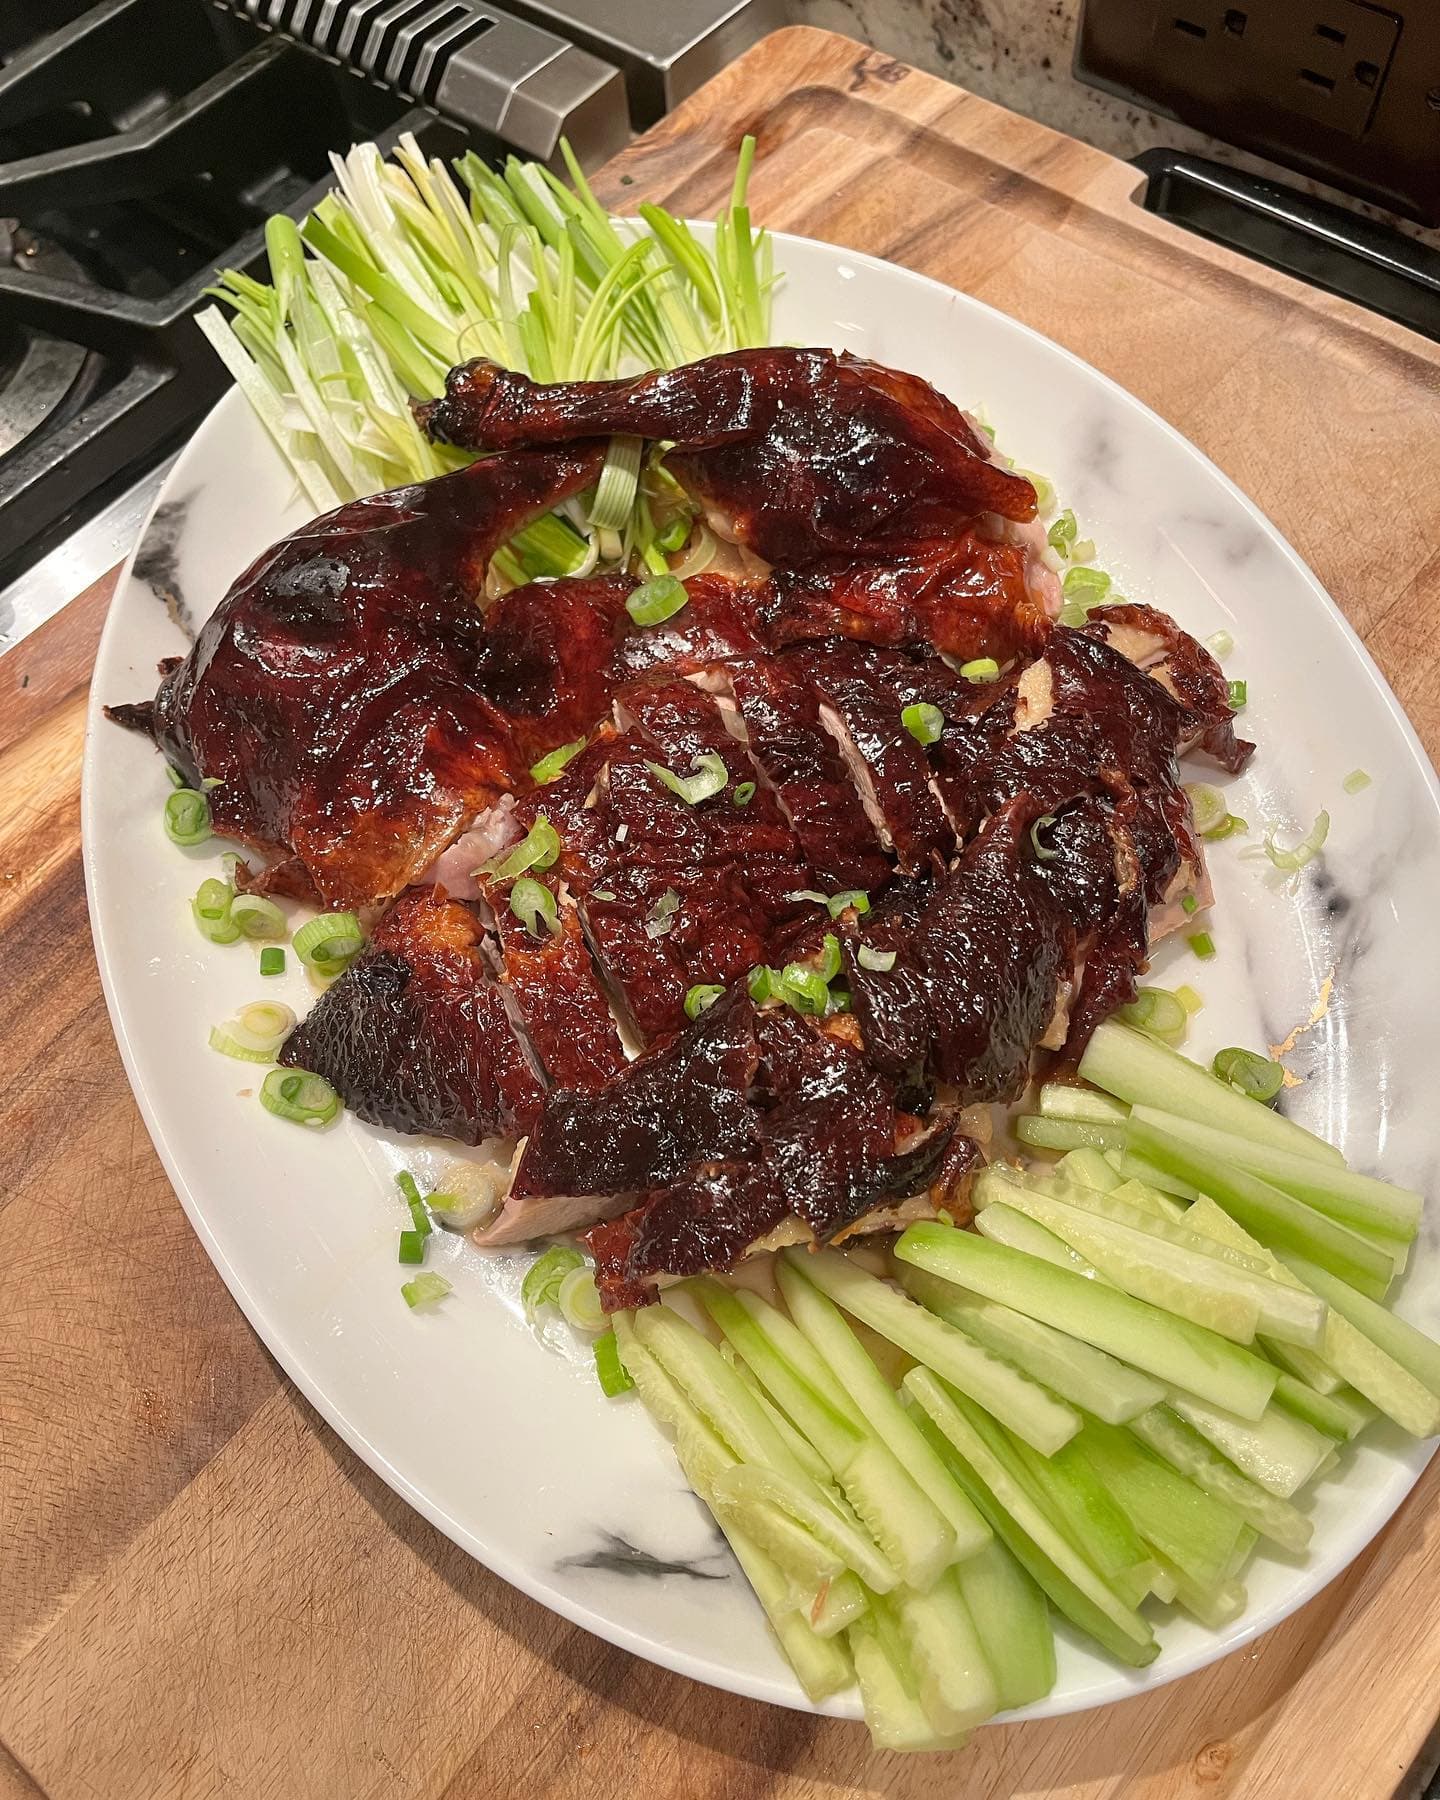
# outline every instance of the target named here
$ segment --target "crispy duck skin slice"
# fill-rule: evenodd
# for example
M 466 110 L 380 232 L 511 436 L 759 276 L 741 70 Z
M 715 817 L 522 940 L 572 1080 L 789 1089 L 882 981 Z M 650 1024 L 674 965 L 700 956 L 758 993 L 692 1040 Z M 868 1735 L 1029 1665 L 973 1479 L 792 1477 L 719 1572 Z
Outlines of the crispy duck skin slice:
M 502 1214 L 476 1238 L 486 1245 L 517 1243 L 558 1228 L 551 1221 L 563 1212 L 551 1202 L 563 1201 L 570 1226 L 618 1212 L 648 1188 L 675 1180 L 695 1164 L 752 1159 L 759 1144 L 758 1117 L 748 1097 L 758 1061 L 754 1007 L 742 988 L 716 1003 L 688 1029 L 643 1053 L 598 1093 L 552 1090 L 531 1130 Z
M 726 664 L 725 673 L 746 727 L 752 756 L 777 794 L 820 886 L 828 891 L 855 888 L 868 892 L 885 885 L 893 869 L 843 758 L 839 744 L 822 722 L 819 696 L 801 669 L 774 657 L 752 657 Z
M 763 617 L 769 599 L 764 582 L 742 582 L 723 576 L 702 573 L 685 581 L 688 601 L 683 609 L 658 625 L 640 628 L 618 637 L 613 651 L 612 672 L 617 684 L 652 675 L 700 673 L 718 663 L 771 648 Z
M 420 873 L 472 817 L 512 784 L 513 754 L 506 717 L 474 684 L 486 627 L 475 601 L 489 555 L 524 523 L 595 479 L 603 453 L 592 445 L 490 460 L 451 475 L 350 503 L 302 528 L 267 551 L 243 574 L 202 629 L 191 653 L 163 680 L 148 724 L 161 750 L 193 782 L 215 780 L 209 799 L 217 832 L 275 859 L 297 858 L 323 904 L 354 906 L 393 897 Z
M 1071 967 L 1075 932 L 1071 921 L 1038 874 L 1029 831 L 1041 812 L 1033 797 L 1022 793 L 989 821 L 924 903 L 907 895 L 908 905 L 861 921 L 863 939 L 877 949 L 896 952 L 890 970 L 866 969 L 852 938 L 845 951 L 852 1002 L 871 1064 L 908 1089 L 921 1083 L 926 1072 L 954 1087 L 960 1104 L 1014 1099 L 1024 1088 L 1033 1051 L 1046 1030 Z
M 792 648 L 785 656 L 786 665 L 800 670 L 837 720 L 842 753 L 872 814 L 876 815 L 904 873 L 914 873 L 935 861 L 941 864 L 955 851 L 955 836 L 931 781 L 931 767 L 924 748 L 903 723 L 903 713 L 923 686 L 925 699 L 941 693 L 952 711 L 956 692 L 970 686 L 936 658 L 925 679 L 911 659 L 900 653 L 847 643 Z
M 550 750 L 586 736 L 609 709 L 614 683 L 610 670 L 618 622 L 628 622 L 623 603 L 636 584 L 627 576 L 611 576 L 550 582 L 532 581 L 507 593 L 489 609 L 473 672 L 474 687 L 507 719 L 518 759 L 528 766 Z
M 619 433 L 673 442 L 666 467 L 701 499 L 728 535 L 771 563 L 793 568 L 826 556 L 859 557 L 954 532 L 985 511 L 1021 522 L 1035 518 L 1037 497 L 1029 481 L 995 465 L 958 408 L 919 378 L 829 350 L 773 348 L 733 352 L 622 381 L 541 385 L 482 359 L 451 370 L 443 398 L 418 410 L 431 435 L 471 449 L 509 449 Z
M 557 929 L 537 939 L 504 904 L 494 913 L 502 963 L 501 981 L 525 1035 L 552 1086 L 594 1092 L 619 1073 L 626 1061 L 608 1002 L 597 981 L 574 907 L 559 908 Z
M 1169 616 L 1151 606 L 1128 602 L 1098 607 L 1090 613 L 1084 630 L 1098 637 L 1146 671 L 1178 701 L 1188 716 L 1182 748 L 1195 743 L 1225 771 L 1239 774 L 1253 753 L 1255 745 L 1236 738 L 1226 679 L 1213 655 Z
M 962 660 L 991 656 L 1002 663 L 1040 649 L 1051 621 L 1027 581 L 1027 557 L 1022 546 L 985 537 L 971 526 L 947 538 L 898 546 L 885 561 L 823 561 L 797 569 L 775 570 L 766 622 L 777 643 L 844 637 L 887 646 L 928 646 Z
M 481 955 L 482 930 L 470 908 L 421 889 L 402 897 L 382 918 L 366 951 L 326 992 L 282 1047 L 279 1062 L 322 1075 L 360 1119 L 406 1132 L 426 1132 L 470 1144 L 527 1130 L 539 1111 L 545 1092 L 527 1049 L 515 1034 L 502 993 Z
M 939 1179 L 950 1189 L 958 1177 L 953 1120 L 942 1118 L 921 1123 L 896 1112 L 892 1088 L 870 1069 L 860 1051 L 821 1024 L 780 1007 L 764 1009 L 756 1018 L 760 1056 L 754 1098 L 761 1111 L 758 1159 L 704 1164 L 688 1171 L 680 1180 L 646 1195 L 638 1207 L 587 1235 L 597 1263 L 597 1281 L 607 1310 L 655 1299 L 655 1279 L 732 1268 L 785 1220 L 800 1220 L 808 1236 L 819 1243 L 861 1227 L 865 1214 L 924 1193 Z

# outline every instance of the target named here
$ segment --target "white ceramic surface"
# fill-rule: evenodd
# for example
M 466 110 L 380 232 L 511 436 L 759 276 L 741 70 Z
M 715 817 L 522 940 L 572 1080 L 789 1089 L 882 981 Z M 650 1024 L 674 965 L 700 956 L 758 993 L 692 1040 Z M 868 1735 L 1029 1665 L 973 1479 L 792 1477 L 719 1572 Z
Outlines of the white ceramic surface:
M 178 851 L 162 836 L 163 766 L 144 741 L 103 721 L 100 704 L 149 696 L 158 658 L 175 654 L 250 559 L 305 516 L 287 473 L 235 391 L 198 430 L 168 482 L 113 604 L 98 658 L 84 768 L 84 856 L 101 974 L 125 1063 L 152 1137 L 197 1233 L 245 1312 L 309 1400 L 383 1478 L 457 1542 L 541 1602 L 623 1647 L 698 1679 L 775 1703 L 806 1706 L 726 1548 L 637 1404 L 603 1400 L 584 1352 L 554 1326 L 536 1336 L 521 1317 L 517 1292 L 528 1254 L 489 1255 L 444 1234 L 430 1260 L 454 1282 L 455 1294 L 429 1315 L 410 1314 L 400 1296 L 395 1237 L 405 1218 L 392 1173 L 408 1165 L 421 1179 L 452 1152 L 346 1121 L 319 1135 L 270 1119 L 253 1097 L 260 1075 L 205 1050 L 206 1028 L 258 993 L 309 1004 L 304 976 L 258 981 L 255 946 L 211 947 L 192 929 L 187 901 L 224 846 Z M 1214 849 L 1216 959 L 1199 965 L 1181 942 L 1159 951 L 1155 979 L 1191 981 L 1207 999 L 1191 1033 L 1194 1052 L 1281 1040 L 1334 977 L 1329 1009 L 1288 1060 L 1305 1085 L 1286 1096 L 1294 1114 L 1338 1143 L 1356 1166 L 1426 1189 L 1433 1169 L 1440 973 L 1432 897 L 1440 888 L 1440 788 L 1422 750 L 1374 666 L 1316 580 L 1251 503 L 1165 422 L 1068 353 L 972 299 L 902 270 L 818 243 L 779 238 L 776 337 L 851 349 L 924 375 L 964 404 L 983 404 L 1006 452 L 1051 476 L 1127 595 L 1156 601 L 1201 636 L 1226 627 L 1237 641 L 1228 671 L 1250 681 L 1245 730 L 1261 743 L 1250 774 L 1234 784 L 1233 810 L 1301 830 L 1324 805 L 1334 818 L 1326 855 L 1286 891 L 1237 838 Z M 1302 1565 L 1264 1554 L 1255 1561 L 1244 1619 L 1216 1634 L 1178 1616 L 1164 1622 L 1162 1656 L 1143 1673 L 1124 1672 L 1065 1637 L 1057 1688 L 1035 1715 L 1100 1705 L 1177 1677 L 1242 1644 L 1305 1601 L 1359 1553 L 1411 1487 L 1429 1451 L 1377 1429 L 1315 1500 L 1316 1548 Z M 1440 1212 L 1419 1243 L 1398 1305 L 1428 1329 L 1440 1326 Z M 1357 765 L 1376 777 L 1367 792 L 1348 798 L 1340 782 Z M 848 1695 L 824 1710 L 857 1714 Z

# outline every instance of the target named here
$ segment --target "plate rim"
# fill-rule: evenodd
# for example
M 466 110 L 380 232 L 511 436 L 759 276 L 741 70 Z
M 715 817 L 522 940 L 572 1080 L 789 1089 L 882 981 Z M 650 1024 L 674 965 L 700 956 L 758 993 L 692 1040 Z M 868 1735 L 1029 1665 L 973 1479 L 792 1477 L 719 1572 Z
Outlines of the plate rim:
M 359 1459 L 423 1518 L 489 1571 L 550 1611 L 633 1656 L 719 1690 L 810 1715 L 860 1719 L 851 1689 L 816 1705 L 795 1684 L 704 1663 L 613 1619 L 533 1574 L 527 1565 L 492 1547 L 436 1503 L 379 1449 L 341 1405 L 334 1403 L 291 1344 L 284 1320 L 271 1315 L 262 1296 L 252 1291 L 216 1240 L 144 1088 L 117 995 L 96 889 L 98 828 L 92 760 L 102 718 L 95 682 L 127 611 L 123 599 L 158 511 L 178 495 L 190 462 L 230 415 L 243 416 L 247 402 L 232 383 L 195 427 L 153 499 L 121 568 L 99 639 L 87 695 L 81 778 L 81 855 L 92 941 L 106 1007 L 129 1087 L 150 1139 L 191 1227 L 231 1296 L 283 1374 Z M 778 230 L 769 233 L 777 249 L 796 244 L 938 293 L 964 309 L 975 309 L 1065 361 L 1163 434 L 1213 481 L 1281 554 L 1340 631 L 1415 764 L 1440 824 L 1440 776 L 1407 714 L 1361 636 L 1293 544 L 1253 499 L 1193 441 L 1124 385 L 1045 333 L 962 288 L 895 261 L 824 240 Z M 993 1723 L 1020 1722 L 1102 1709 L 1151 1692 L 1219 1663 L 1284 1622 L 1345 1573 L 1384 1530 L 1410 1495 L 1440 1444 L 1431 1439 L 1407 1470 L 1408 1477 L 1346 1562 L 1321 1581 L 1307 1580 L 1303 1569 L 1283 1607 L 1228 1637 L 1224 1648 L 1207 1655 L 1203 1645 L 1156 1674 L 1115 1669 L 1116 1678 L 1137 1677 L 1131 1690 L 1101 1698 L 1047 1699 L 997 1716 Z M 713 229 L 708 221 L 695 221 L 696 231 Z

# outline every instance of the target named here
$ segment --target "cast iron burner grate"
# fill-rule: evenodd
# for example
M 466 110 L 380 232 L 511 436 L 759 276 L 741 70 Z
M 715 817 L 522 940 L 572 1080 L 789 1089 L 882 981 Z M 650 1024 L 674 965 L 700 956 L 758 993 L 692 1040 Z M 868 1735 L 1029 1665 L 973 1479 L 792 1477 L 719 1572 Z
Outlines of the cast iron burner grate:
M 426 110 L 408 112 L 374 88 L 195 0 L 8 0 L 0 10 L 0 584 L 167 452 L 218 397 L 228 379 L 190 320 L 219 268 L 262 269 L 264 218 L 281 209 L 299 216 L 330 185 L 329 153 L 369 136 L 388 147 L 408 128 L 435 154 L 460 145 L 459 135 Z

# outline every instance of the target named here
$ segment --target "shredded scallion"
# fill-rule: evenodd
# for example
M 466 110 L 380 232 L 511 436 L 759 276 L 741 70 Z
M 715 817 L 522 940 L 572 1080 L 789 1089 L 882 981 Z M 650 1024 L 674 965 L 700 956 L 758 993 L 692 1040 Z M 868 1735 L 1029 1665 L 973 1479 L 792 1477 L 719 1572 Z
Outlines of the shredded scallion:
M 539 937 L 555 933 L 559 926 L 558 905 L 552 893 L 544 884 L 530 877 L 524 877 L 515 882 L 511 890 L 509 900 L 510 909 L 532 935 Z
M 706 752 L 695 757 L 691 763 L 695 773 L 688 777 L 680 777 L 659 763 L 647 761 L 646 766 L 650 773 L 671 792 L 688 805 L 695 806 L 721 792 L 729 783 L 729 772 L 722 758 L 714 752 Z
M 613 1398 L 633 1388 L 635 1384 L 621 1358 L 614 1328 L 604 1331 L 594 1342 L 595 1370 L 600 1387 L 607 1398 Z
M 1297 872 L 1307 866 L 1321 851 L 1328 837 L 1330 818 L 1328 812 L 1322 809 L 1307 833 L 1293 846 L 1287 849 L 1280 846 L 1274 829 L 1267 830 L 1263 844 L 1264 853 L 1276 869 L 1285 872 Z
M 497 881 L 511 880 L 531 870 L 546 870 L 557 861 L 561 846 L 558 834 L 546 815 L 540 812 L 521 843 L 487 860 L 482 866 L 483 872 Z
M 569 763 L 585 746 L 588 739 L 581 737 L 557 748 L 539 759 L 530 769 L 530 775 L 537 785 L 546 785 L 556 781 Z
M 646 936 L 655 939 L 668 935 L 672 928 L 679 909 L 679 897 L 673 889 L 667 888 L 652 905 L 647 915 L 645 927 Z

